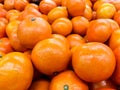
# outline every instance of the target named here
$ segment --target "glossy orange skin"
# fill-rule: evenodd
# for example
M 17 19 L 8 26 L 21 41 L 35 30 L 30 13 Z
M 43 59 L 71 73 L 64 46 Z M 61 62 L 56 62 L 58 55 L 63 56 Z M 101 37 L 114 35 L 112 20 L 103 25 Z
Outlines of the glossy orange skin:
M 20 11 L 13 9 L 11 10 L 9 10 L 6 15 L 6 17 L 9 21 L 16 20 L 17 20 L 20 14 Z
M 100 90 L 106 89 L 110 90 L 108 89 L 112 90 L 116 90 L 116 85 L 110 80 L 103 80 L 103 81 L 92 83 L 90 83 L 89 88 L 90 86 L 90 90 Z
M 28 0 L 15 0 L 14 5 L 15 9 L 20 11 L 24 10 L 24 9 L 27 5 L 28 4 L 29 4 Z
M 29 87 L 32 81 L 33 73 L 33 68 L 32 64 L 29 59 L 29 58 L 24 55 L 23 53 L 17 52 L 12 52 L 3 56 L 1 61 L 0 62 L 0 82 L 3 82 L 1 83 L 0 84 L 0 89 L 3 90 L 27 90 Z
M 120 26 L 120 11 L 117 11 L 114 16 L 113 20 L 115 20 Z
M 5 54 L 9 53 L 13 51 L 12 46 L 11 46 L 9 38 L 5 37 L 1 38 L 0 39 L 0 51 L 5 53 Z
M 41 80 L 34 81 L 31 85 L 29 90 L 49 90 L 49 86 L 50 82 L 49 81 L 44 79 L 39 79 Z
M 63 71 L 64 70 L 67 68 L 70 58 L 70 52 L 69 50 L 63 42 L 61 42 L 61 40 L 54 38 L 49 38 L 51 39 L 46 39 L 41 41 L 36 44 L 32 51 L 31 57 L 32 59 L 32 61 L 36 68 L 42 73 L 48 75 L 54 75 L 54 73 Z
M 93 12 L 91 7 L 88 5 L 86 5 L 86 8 L 85 8 L 83 16 L 89 20 L 89 22 L 92 18 L 92 14 L 93 16 L 92 12 Z
M 104 3 L 100 5 L 100 8 L 99 6 L 96 12 L 97 16 L 97 18 L 113 18 L 114 15 L 116 11 L 116 9 L 114 5 L 109 3 Z
M 120 46 L 119 46 L 112 51 L 114 52 L 116 59 L 116 68 L 112 76 L 112 80 L 118 85 L 120 85 Z
M 112 33 L 112 34 L 109 40 L 109 47 L 113 50 L 119 46 L 120 44 L 120 29 L 116 30 Z
M 4 7 L 6 10 L 10 10 L 14 8 L 14 4 L 15 0 L 4 0 Z
M 77 16 L 83 15 L 85 8 L 85 1 L 83 0 L 67 0 L 67 5 L 68 11 L 69 13 L 72 17 Z
M 89 42 L 93 41 L 96 42 L 103 42 L 107 41 L 112 33 L 112 30 L 110 24 L 107 19 L 95 19 L 97 20 L 93 20 L 91 21 L 86 33 L 86 37 Z
M 74 51 L 76 52 L 73 52 L 72 58 L 72 62 L 73 68 L 74 70 L 81 79 L 86 81 L 89 82 L 99 82 L 99 81 L 108 79 L 112 74 L 115 69 L 116 62 L 115 57 L 111 49 L 106 45 L 102 43 L 96 42 L 89 42 L 91 43 L 87 43 L 80 46 Z M 102 75 L 101 73 L 102 70 Z
M 62 6 L 59 6 L 51 10 L 48 14 L 48 19 L 49 23 L 51 23 L 55 20 L 59 18 L 65 17 L 66 19 L 68 16 L 67 8 Z
M 72 47 L 73 49 L 73 47 L 81 45 L 85 43 L 85 39 L 81 36 L 78 34 L 71 34 L 66 37 L 69 43 L 71 49 Z
M 7 36 L 6 35 L 6 34 L 5 30 L 8 23 L 7 19 L 6 18 L 2 18 L 1 16 L 0 21 L 0 38 Z
M 60 34 L 64 36 L 65 36 L 71 33 L 72 31 L 72 22 L 67 18 L 59 18 L 57 19 L 53 22 L 51 26 L 52 28 L 52 32 L 56 34 Z M 62 27 L 62 28 L 61 29 L 61 27 Z
M 81 16 L 75 16 L 77 17 L 73 17 L 71 21 L 73 26 L 73 32 L 77 34 L 84 35 L 85 35 L 89 25 L 89 22 L 85 17 Z
M 42 0 L 39 5 L 39 9 L 41 13 L 42 11 L 42 13 L 47 15 L 49 12 L 50 11 L 54 8 L 58 6 L 57 5 L 53 0 Z
M 88 88 L 87 84 L 86 84 L 78 78 L 74 72 L 70 70 L 62 72 L 61 73 L 54 77 L 53 78 L 50 84 L 50 86 L 49 90 L 68 90 L 66 89 L 65 89 L 65 85 L 67 85 L 69 89 L 70 90 L 78 90 L 76 89 L 81 90 L 88 90 Z
M 17 33 L 18 37 L 19 41 L 20 39 L 21 44 L 25 46 L 27 48 L 28 48 L 32 49 L 37 42 L 44 39 L 51 37 L 51 34 L 52 32 L 50 24 L 45 20 L 41 18 L 37 17 L 33 17 L 31 18 L 27 18 L 25 19 L 19 24 Z

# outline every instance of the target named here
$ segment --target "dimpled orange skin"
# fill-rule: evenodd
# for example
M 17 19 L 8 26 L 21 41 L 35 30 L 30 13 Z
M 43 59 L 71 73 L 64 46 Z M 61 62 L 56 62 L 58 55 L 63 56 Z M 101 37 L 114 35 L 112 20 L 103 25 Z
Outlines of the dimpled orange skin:
M 80 78 L 88 82 L 97 82 L 99 81 L 108 79 L 112 74 L 115 68 L 116 62 L 115 57 L 111 49 L 106 45 L 102 43 L 96 42 L 91 42 L 84 44 L 78 47 L 75 51 L 74 53 L 73 51 L 72 62 L 73 68 L 74 70 Z
M 49 38 L 51 39 L 46 39 L 41 41 L 36 44 L 32 51 L 31 55 L 32 61 L 35 66 L 38 70 L 44 74 L 48 75 L 52 75 L 56 72 L 59 72 L 65 70 L 69 62 L 70 58 L 70 52 L 68 48 L 66 47 L 65 43 L 62 43 L 61 40 L 54 38 Z
M 26 57 L 23 53 L 17 52 L 14 52 L 4 55 L 0 62 L 0 82 L 3 82 L 1 83 L 0 84 L 0 90 L 27 90 L 30 85 L 32 81 L 33 73 L 33 68 L 32 64 L 27 56 Z
M 24 20 L 18 25 L 18 32 L 17 30 L 18 37 L 19 41 L 20 39 L 21 44 L 25 46 L 27 48 L 33 48 L 36 43 L 41 40 L 51 37 L 51 34 L 52 32 L 50 24 L 45 20 L 43 18 L 37 17 L 31 17 L 33 18 L 28 18 Z
M 67 71 L 61 72 L 61 73 L 54 77 L 53 78 L 50 84 L 50 86 L 49 90 L 66 90 L 68 89 L 65 89 L 65 85 L 67 85 L 69 89 L 67 90 L 84 90 L 88 90 L 88 88 L 87 84 L 86 84 L 76 76 L 76 75 L 73 71 L 69 70 Z

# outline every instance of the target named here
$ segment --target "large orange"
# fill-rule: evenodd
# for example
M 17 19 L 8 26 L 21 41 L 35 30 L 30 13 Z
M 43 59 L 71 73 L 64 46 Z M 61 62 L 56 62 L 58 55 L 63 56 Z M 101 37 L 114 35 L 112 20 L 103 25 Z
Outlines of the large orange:
M 7 54 L 3 56 L 0 62 L 0 82 L 3 82 L 1 83 L 0 84 L 0 90 L 27 90 L 29 87 L 32 81 L 33 73 L 33 67 L 31 62 L 28 57 L 23 54 L 24 53 L 17 52 L 13 52 L 8 54 Z
M 77 17 L 73 17 L 71 21 L 73 26 L 73 32 L 81 35 L 85 35 L 89 25 L 89 22 L 85 17 L 81 16 L 75 16 Z
M 41 80 L 34 81 L 31 85 L 29 90 L 49 90 L 49 86 L 50 82 L 49 81 L 44 79 L 39 79 Z
M 112 32 L 111 26 L 108 20 L 106 19 L 95 19 L 97 20 L 93 20 L 91 21 L 86 33 L 86 36 L 87 40 L 91 42 L 91 41 L 100 42 L 106 42 L 109 38 Z
M 54 75 L 54 73 L 60 72 L 66 69 L 68 65 L 70 58 L 69 60 L 70 55 L 70 51 L 69 50 L 66 46 L 65 43 L 64 44 L 61 40 L 54 38 L 49 38 L 51 39 L 46 39 L 38 42 L 35 46 L 32 51 L 31 58 L 32 56 L 32 61 L 36 68 L 41 72 L 47 75 Z
M 33 48 L 36 43 L 41 40 L 51 37 L 51 34 L 52 32 L 50 24 L 45 20 L 43 18 L 37 17 L 30 17 L 32 18 L 27 18 L 25 19 L 19 24 L 17 33 L 18 35 L 18 39 L 20 40 L 21 44 L 28 48 Z
M 54 77 L 53 78 L 50 84 L 50 86 L 49 90 L 88 90 L 88 88 L 87 84 L 86 84 L 81 80 L 80 80 L 74 72 L 70 70 L 62 72 L 61 73 Z
M 85 1 L 86 0 L 67 0 L 67 4 L 66 5 L 68 9 L 69 14 L 74 17 L 74 16 L 78 16 L 83 15 L 85 8 L 85 4 L 86 6 Z
M 76 52 L 73 52 L 72 58 L 72 62 L 73 68 L 74 70 L 81 79 L 86 81 L 89 82 L 97 82 L 99 81 L 108 79 L 112 74 L 115 68 L 116 62 L 115 57 L 111 49 L 106 45 L 102 43 L 96 42 L 90 42 L 79 46 L 75 51 Z
M 53 22 L 51 26 L 52 26 L 52 32 L 57 34 L 61 34 L 61 35 L 65 36 L 71 33 L 72 31 L 72 22 L 67 18 L 59 18 L 57 19 Z

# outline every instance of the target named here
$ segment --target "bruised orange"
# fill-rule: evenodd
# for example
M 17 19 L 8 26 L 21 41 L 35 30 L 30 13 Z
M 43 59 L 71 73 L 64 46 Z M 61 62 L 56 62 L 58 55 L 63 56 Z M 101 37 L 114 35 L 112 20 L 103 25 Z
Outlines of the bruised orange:
M 49 90 L 88 90 L 88 87 L 86 83 L 85 83 L 77 77 L 77 76 L 73 71 L 69 70 L 67 71 L 61 72 L 61 73 L 54 77 L 53 78 L 50 84 L 50 86 Z
M 32 18 L 27 18 L 22 21 L 18 26 L 18 31 L 17 32 L 19 41 L 20 39 L 21 44 L 25 46 L 27 48 L 28 48 L 32 49 L 37 42 L 44 39 L 51 37 L 51 34 L 52 32 L 50 24 L 45 20 L 43 18 L 37 17 L 30 17 Z
M 110 78 L 113 73 L 115 69 L 116 62 L 114 54 L 110 48 L 106 45 L 102 43 L 96 42 L 90 42 L 79 46 L 75 51 L 74 53 L 73 51 L 72 58 L 72 62 L 73 68 L 74 70 L 81 79 L 86 81 L 89 82 L 98 82 L 102 80 L 106 80 L 106 79 Z
M 61 42 L 61 40 L 54 38 L 49 38 L 51 39 L 46 39 L 38 42 L 34 47 L 31 54 L 32 61 L 35 67 L 42 73 L 48 75 L 55 75 L 53 74 L 58 73 L 66 69 L 68 65 L 70 58 L 70 50 L 66 47 L 65 43 Z

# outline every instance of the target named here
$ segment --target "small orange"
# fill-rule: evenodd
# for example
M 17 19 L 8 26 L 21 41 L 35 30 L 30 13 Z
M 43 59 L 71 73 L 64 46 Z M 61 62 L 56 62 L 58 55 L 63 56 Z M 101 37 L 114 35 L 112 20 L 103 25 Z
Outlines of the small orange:
M 116 48 L 120 45 L 120 29 L 114 31 L 113 32 L 109 40 L 109 47 L 114 50 Z
M 15 0 L 4 0 L 4 7 L 6 10 L 10 10 L 14 8 L 14 4 Z
M 5 37 L 1 38 L 0 39 L 0 51 L 6 54 L 12 52 L 13 50 L 12 46 L 11 46 L 9 38 Z
M 29 87 L 32 81 L 33 75 L 33 67 L 31 62 L 28 57 L 23 54 L 24 53 L 16 52 L 12 52 L 10 53 L 9 53 L 3 56 L 0 62 L 0 82 L 3 82 L 1 83 L 0 84 L 0 90 L 27 90 Z
M 113 18 L 114 15 L 116 11 L 116 9 L 114 5 L 109 3 L 104 3 L 100 5 L 100 8 L 99 6 L 96 12 L 97 16 L 97 18 Z
M 83 37 L 78 34 L 71 34 L 66 37 L 69 43 L 71 49 L 72 48 L 76 46 L 78 46 L 85 43 L 85 39 L 83 39 Z
M 64 36 L 65 36 L 71 33 L 72 31 L 72 22 L 67 18 L 59 18 L 57 19 L 53 22 L 51 26 L 52 28 L 52 32 L 56 34 L 60 34 Z
M 59 18 L 66 17 L 67 19 L 68 15 L 67 8 L 62 6 L 60 6 L 53 8 L 48 14 L 48 19 L 49 23 L 51 23 L 55 20 Z
M 27 18 L 22 21 L 18 26 L 18 31 L 17 32 L 19 41 L 20 39 L 21 44 L 25 46 L 27 48 L 28 48 L 32 49 L 37 42 L 44 39 L 51 37 L 51 34 L 52 32 L 50 24 L 45 20 L 43 18 L 37 17 L 33 17 L 31 18 Z
M 114 54 L 110 48 L 106 45 L 102 43 L 96 42 L 88 42 L 90 43 L 86 43 L 77 47 L 77 48 L 74 53 L 73 51 L 72 58 L 72 62 L 73 68 L 74 70 L 81 79 L 86 81 L 89 82 L 98 82 L 102 80 L 106 80 L 106 79 L 110 78 L 113 73 L 115 69 L 116 62 Z
M 54 77 L 53 78 L 50 84 L 49 90 L 88 90 L 88 87 L 86 83 L 85 83 L 77 77 L 77 76 L 73 71 L 69 70 L 67 71 L 61 72 L 61 73 Z
M 86 33 L 86 37 L 89 42 L 93 42 L 91 41 L 95 42 L 93 41 L 98 42 L 106 42 L 109 38 L 111 36 L 112 32 L 111 26 L 108 20 L 106 19 L 95 19 L 97 20 L 92 20 L 90 23 Z
M 24 10 L 25 7 L 29 4 L 28 0 L 15 0 L 14 3 L 14 5 L 15 9 L 20 11 Z
M 47 15 L 49 12 L 50 11 L 54 8 L 57 7 L 56 3 L 52 0 L 42 0 L 39 5 L 39 9 L 41 13 L 42 11 L 42 13 Z
M 89 22 L 92 18 L 93 14 L 92 8 L 88 5 L 86 3 L 86 8 L 85 8 L 83 16 L 89 20 Z
M 67 5 L 68 11 L 69 13 L 72 17 L 77 16 L 83 15 L 85 8 L 85 4 L 86 6 L 85 1 L 86 0 L 67 0 Z
M 31 55 L 32 61 L 35 67 L 42 73 L 48 75 L 54 75 L 54 73 L 60 72 L 66 69 L 68 65 L 70 58 L 70 50 L 66 47 L 65 43 L 61 42 L 61 40 L 54 38 L 49 38 L 51 39 L 46 39 L 38 42 L 33 49 Z
M 44 79 L 39 79 L 41 80 L 34 81 L 31 85 L 29 90 L 49 90 L 49 86 L 50 82 L 49 81 Z
M 73 17 L 71 21 L 73 26 L 73 32 L 81 35 L 85 35 L 89 25 L 89 23 L 88 19 L 84 18 L 86 17 L 80 16 L 75 16 L 77 17 Z
M 116 12 L 113 19 L 120 25 L 120 10 Z
M 16 20 L 17 20 L 20 14 L 20 11 L 13 9 L 11 10 L 9 10 L 6 15 L 6 17 L 9 21 Z

